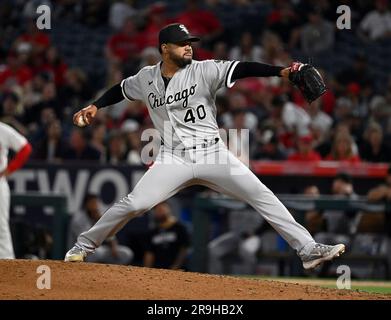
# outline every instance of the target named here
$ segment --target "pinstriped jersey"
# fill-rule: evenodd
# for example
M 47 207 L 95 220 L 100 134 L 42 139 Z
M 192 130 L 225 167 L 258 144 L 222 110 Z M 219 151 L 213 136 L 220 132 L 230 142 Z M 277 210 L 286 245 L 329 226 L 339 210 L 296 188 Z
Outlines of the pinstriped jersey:
M 151 120 L 163 139 L 166 146 L 175 147 L 179 144 L 189 147 L 200 144 L 219 135 L 216 117 L 217 112 L 215 104 L 216 91 L 224 86 L 232 87 L 234 83 L 231 78 L 234 69 L 238 61 L 211 60 L 199 61 L 193 60 L 192 63 L 178 70 L 171 79 L 166 88 L 161 73 L 161 62 L 155 65 L 142 68 L 138 73 L 123 80 L 121 84 L 123 95 L 129 100 L 141 100 L 147 105 Z M 172 132 L 168 137 L 167 133 L 167 129 Z

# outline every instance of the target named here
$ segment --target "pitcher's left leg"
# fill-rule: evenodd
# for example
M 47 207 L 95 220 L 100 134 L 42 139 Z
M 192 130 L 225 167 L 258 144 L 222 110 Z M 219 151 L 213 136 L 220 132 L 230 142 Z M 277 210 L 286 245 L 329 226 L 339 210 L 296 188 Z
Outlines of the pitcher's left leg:
M 196 173 L 197 178 L 204 180 L 206 185 L 217 191 L 222 192 L 246 202 L 250 205 L 268 221 L 272 226 L 289 244 L 292 248 L 296 250 L 302 261 L 304 269 L 312 269 L 324 262 L 337 257 L 345 251 L 345 247 L 342 243 L 333 246 L 316 243 L 310 234 L 305 228 L 295 221 L 293 217 L 283 204 L 279 200 L 251 171 L 232 154 L 227 150 L 220 149 L 221 153 L 227 152 L 228 164 L 205 164 L 197 166 Z
M 241 200 L 249 204 L 268 221 L 277 232 L 289 243 L 291 247 L 298 251 L 305 247 L 315 243 L 315 241 L 307 230 L 297 222 L 286 208 L 273 193 L 270 189 L 265 186 L 243 163 L 227 150 L 220 148 L 219 153 L 227 152 L 228 164 L 201 164 L 196 167 L 196 177 L 204 180 L 209 187 L 223 193 L 228 194 Z

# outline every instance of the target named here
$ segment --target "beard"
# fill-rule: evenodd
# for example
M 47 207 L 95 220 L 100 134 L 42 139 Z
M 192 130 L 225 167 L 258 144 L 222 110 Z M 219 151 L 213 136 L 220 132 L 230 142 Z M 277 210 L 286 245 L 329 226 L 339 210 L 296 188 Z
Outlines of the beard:
M 186 65 L 191 64 L 192 60 L 192 58 L 187 58 L 182 56 L 178 56 L 173 54 L 170 54 L 170 59 L 180 68 L 184 68 Z

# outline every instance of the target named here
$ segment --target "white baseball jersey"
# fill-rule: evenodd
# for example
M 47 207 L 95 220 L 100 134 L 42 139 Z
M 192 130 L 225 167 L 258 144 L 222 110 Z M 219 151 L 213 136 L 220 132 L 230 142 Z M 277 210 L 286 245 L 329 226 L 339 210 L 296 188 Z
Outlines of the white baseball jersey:
M 190 147 L 203 143 L 205 139 L 209 140 L 219 136 L 216 114 L 215 98 L 217 90 L 223 86 L 230 87 L 234 84 L 231 80 L 232 73 L 239 61 L 210 60 L 200 61 L 193 60 L 192 63 L 177 71 L 168 84 L 166 89 L 161 74 L 161 62 L 153 66 L 144 67 L 137 74 L 122 81 L 121 85 L 124 96 L 129 100 L 141 100 L 148 106 L 149 113 L 155 127 L 159 132 L 166 146 L 175 147 L 182 142 L 185 147 Z M 164 127 L 168 122 L 171 127 L 172 135 L 172 141 L 167 141 L 167 132 L 164 136 Z
M 8 164 L 8 154 L 10 149 L 16 152 L 20 150 L 27 142 L 26 138 L 23 136 L 10 126 L 4 123 L 0 122 L 0 172 L 6 169 Z
M 9 227 L 9 218 L 10 196 L 10 192 L 7 181 L 4 177 L 0 177 L 0 259 L 13 259 L 14 257 L 11 234 Z M 19 134 L 15 129 L 4 123 L 0 122 L 0 172 L 6 169 L 8 164 L 8 157 L 9 149 L 18 152 L 27 142 L 26 138 Z

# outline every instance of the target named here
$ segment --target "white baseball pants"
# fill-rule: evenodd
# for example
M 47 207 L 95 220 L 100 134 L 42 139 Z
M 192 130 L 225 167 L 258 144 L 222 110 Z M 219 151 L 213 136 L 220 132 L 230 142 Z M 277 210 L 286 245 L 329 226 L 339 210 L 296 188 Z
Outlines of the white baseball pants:
M 78 237 L 77 244 L 91 254 L 106 238 L 115 234 L 131 219 L 146 212 L 158 204 L 174 195 L 180 190 L 191 185 L 204 185 L 214 190 L 234 197 L 247 203 L 266 219 L 272 226 L 290 245 L 294 249 L 298 251 L 306 246 L 312 245 L 314 240 L 307 230 L 295 221 L 291 214 L 272 192 L 239 160 L 227 149 L 221 140 L 216 144 L 209 147 L 185 151 L 183 155 L 179 152 L 175 152 L 162 146 L 154 164 L 148 170 L 136 185 L 131 193 L 108 209 L 97 223 L 89 230 L 83 233 Z
M 14 252 L 12 242 L 11 234 L 9 225 L 10 195 L 10 190 L 6 179 L 3 176 L 0 180 L 0 259 L 15 259 Z

